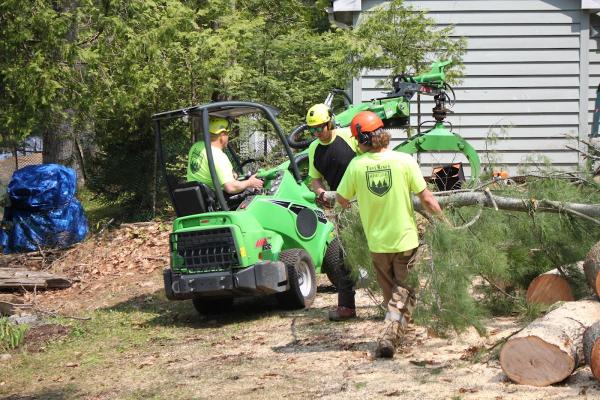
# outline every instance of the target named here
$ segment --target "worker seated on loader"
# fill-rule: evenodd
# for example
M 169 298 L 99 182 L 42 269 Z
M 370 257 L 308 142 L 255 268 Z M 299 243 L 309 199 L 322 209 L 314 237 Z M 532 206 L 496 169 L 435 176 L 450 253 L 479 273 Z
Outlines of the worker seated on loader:
M 247 189 L 259 189 L 263 187 L 263 181 L 259 179 L 254 174 L 244 181 L 239 181 L 234 173 L 232 164 L 227 156 L 223 151 L 227 146 L 231 129 L 231 124 L 228 119 L 217 117 L 210 117 L 209 122 L 209 128 L 214 166 L 218 178 L 223 190 L 228 194 L 232 195 L 240 193 Z M 192 182 L 196 181 L 208 185 L 211 189 L 215 190 L 211 177 L 208 162 L 205 145 L 204 141 L 199 141 L 194 143 L 189 152 L 187 174 L 187 181 Z

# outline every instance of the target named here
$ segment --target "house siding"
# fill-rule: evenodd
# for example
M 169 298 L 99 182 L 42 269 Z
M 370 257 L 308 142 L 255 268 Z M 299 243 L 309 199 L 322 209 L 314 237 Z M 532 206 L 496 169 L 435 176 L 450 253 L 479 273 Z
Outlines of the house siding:
M 575 169 L 582 160 L 577 152 L 567 149 L 565 145 L 578 146 L 577 140 L 565 136 L 586 137 L 591 123 L 596 89 L 600 76 L 600 61 L 596 40 L 589 41 L 589 12 L 581 9 L 580 0 L 553 0 L 485 1 L 473 0 L 451 1 L 423 1 L 405 1 L 417 9 L 425 9 L 440 26 L 455 25 L 455 35 L 467 39 L 467 52 L 464 56 L 464 78 L 455 88 L 457 102 L 447 120 L 452 123 L 454 131 L 469 141 L 478 152 L 483 162 L 503 166 L 513 174 L 517 173 L 520 165 L 533 163 L 544 158 L 559 169 Z M 366 70 L 353 84 L 353 97 L 355 102 L 368 100 L 382 96 L 387 90 L 377 84 L 388 75 L 386 70 Z M 453 161 L 438 156 L 434 159 L 426 156 L 422 159 L 425 174 L 431 163 Z M 386 2 L 362 0 L 362 14 Z M 423 120 L 428 118 L 428 111 L 434 106 L 430 98 L 422 97 Z M 393 141 L 398 143 L 406 137 L 406 133 L 396 129 L 393 133 Z M 416 105 L 413 100 L 411 125 L 417 125 Z M 354 21 L 358 22 L 361 16 L 358 12 Z

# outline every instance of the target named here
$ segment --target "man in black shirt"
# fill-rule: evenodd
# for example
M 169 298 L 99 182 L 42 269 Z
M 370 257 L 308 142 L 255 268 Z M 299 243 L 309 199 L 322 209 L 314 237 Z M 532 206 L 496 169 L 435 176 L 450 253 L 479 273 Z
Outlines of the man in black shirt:
M 330 108 L 324 104 L 316 104 L 308 110 L 306 118 L 308 129 L 317 139 L 310 144 L 308 152 L 309 156 L 309 175 L 312 179 L 311 188 L 317 195 L 317 202 L 322 206 L 326 206 L 327 202 L 324 197 L 326 190 L 324 180 L 332 191 L 336 190 L 350 162 L 356 154 L 358 145 L 349 128 L 335 128 Z M 346 267 L 342 266 L 338 272 L 338 278 L 336 284 L 338 291 L 338 304 L 337 309 L 329 312 L 329 319 L 333 321 L 340 321 L 356 317 L 354 283 Z

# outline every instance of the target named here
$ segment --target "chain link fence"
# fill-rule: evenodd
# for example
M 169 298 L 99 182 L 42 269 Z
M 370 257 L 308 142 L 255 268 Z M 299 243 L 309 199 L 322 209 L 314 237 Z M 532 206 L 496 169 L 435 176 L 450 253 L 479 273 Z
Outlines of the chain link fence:
M 3 205 L 6 194 L 6 189 L 14 172 L 18 169 L 31 165 L 42 164 L 42 158 L 43 143 L 41 137 L 30 137 L 21 143 L 12 145 L 0 142 L 0 220 L 3 215 Z

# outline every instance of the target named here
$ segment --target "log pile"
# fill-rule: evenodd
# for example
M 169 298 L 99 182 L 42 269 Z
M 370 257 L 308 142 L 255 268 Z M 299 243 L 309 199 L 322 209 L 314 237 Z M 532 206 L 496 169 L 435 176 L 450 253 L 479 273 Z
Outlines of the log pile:
M 500 352 L 500 364 L 506 375 L 516 383 L 537 386 L 545 386 L 560 382 L 569 377 L 575 369 L 585 363 L 590 366 L 593 375 L 600 381 L 600 304 L 598 297 L 577 301 L 568 301 L 533 322 L 507 341 Z M 531 284 L 528 290 L 527 299 L 547 304 L 562 296 L 562 300 L 572 300 L 573 296 L 567 280 L 556 270 L 537 277 Z M 593 246 L 582 265 L 588 285 L 598 295 L 600 291 L 600 242 Z
M 583 332 L 600 319 L 600 303 L 596 299 L 573 302 L 568 302 L 535 321 L 507 341 L 500 353 L 500 363 L 503 370 L 510 379 L 517 383 L 538 386 L 545 386 L 560 382 L 570 376 L 574 370 L 584 362 L 583 349 Z

